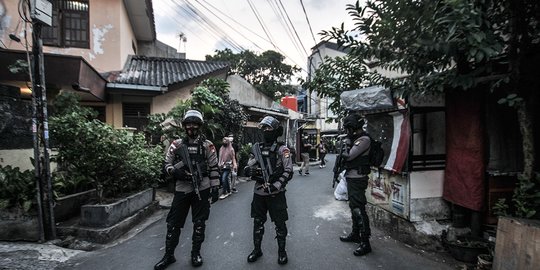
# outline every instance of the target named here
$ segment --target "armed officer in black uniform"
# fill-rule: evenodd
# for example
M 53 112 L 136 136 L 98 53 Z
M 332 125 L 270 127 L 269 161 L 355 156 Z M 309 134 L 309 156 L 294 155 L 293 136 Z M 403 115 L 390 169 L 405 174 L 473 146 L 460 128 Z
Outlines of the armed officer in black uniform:
M 287 183 L 293 176 L 293 165 L 289 149 L 283 143 L 277 142 L 277 138 L 282 135 L 283 129 L 280 125 L 278 120 L 270 116 L 265 116 L 259 124 L 259 129 L 263 130 L 264 142 L 255 144 L 252 149 L 253 156 L 248 162 L 246 169 L 250 172 L 252 180 L 255 180 L 254 193 L 251 205 L 251 216 L 254 220 L 253 234 L 254 248 L 247 258 L 247 262 L 255 262 L 262 254 L 261 245 L 264 232 L 264 225 L 267 219 L 267 211 L 275 225 L 278 248 L 278 264 L 286 264 L 288 260 L 285 248 L 286 242 L 286 238 L 288 231 L 285 223 L 288 219 L 287 205 L 285 194 L 285 187 Z M 267 181 L 265 181 L 263 172 L 266 168 Z
M 367 201 L 365 194 L 368 184 L 368 176 L 371 170 L 369 163 L 369 153 L 371 141 L 370 137 L 363 129 L 365 122 L 359 114 L 351 114 L 344 118 L 344 127 L 347 133 L 347 138 L 352 144 L 349 152 L 342 153 L 341 155 L 346 171 L 345 176 L 347 183 L 347 189 L 349 200 L 349 205 L 352 215 L 352 231 L 349 235 L 339 237 L 342 242 L 354 242 L 359 243 L 358 248 L 352 253 L 356 256 L 361 256 L 371 252 L 371 247 L 369 242 L 369 238 L 371 234 L 368 215 L 365 208 Z
M 174 252 L 179 241 L 179 237 L 190 208 L 192 213 L 193 230 L 192 241 L 191 262 L 193 266 L 201 266 L 203 262 L 200 252 L 201 246 L 205 238 L 205 221 L 209 218 L 210 208 L 210 196 L 213 200 L 217 199 L 219 184 L 218 160 L 215 148 L 211 141 L 205 139 L 200 133 L 200 129 L 204 123 L 202 115 L 198 110 L 188 110 L 183 117 L 182 125 L 185 130 L 187 137 L 173 141 L 170 145 L 166 154 L 164 168 L 167 174 L 173 177 L 176 183 L 175 192 L 170 211 L 167 216 L 167 231 L 165 243 L 165 256 L 155 265 L 154 269 L 164 269 L 169 265 L 175 262 Z M 187 150 L 187 158 L 182 157 L 182 150 Z M 191 168 L 195 171 L 190 171 L 187 159 L 191 162 Z

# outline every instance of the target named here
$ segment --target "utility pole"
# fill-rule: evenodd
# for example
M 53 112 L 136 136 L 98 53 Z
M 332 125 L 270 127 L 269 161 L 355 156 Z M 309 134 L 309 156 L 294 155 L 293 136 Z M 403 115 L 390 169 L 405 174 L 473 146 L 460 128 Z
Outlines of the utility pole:
M 32 87 L 32 128 L 34 152 L 35 179 L 36 181 L 37 193 L 40 236 L 41 241 L 56 239 L 56 231 L 54 214 L 51 176 L 50 172 L 49 141 L 48 116 L 47 108 L 46 87 L 44 68 L 43 45 L 41 37 L 42 24 L 51 25 L 52 13 L 52 5 L 49 1 L 43 0 L 30 0 L 29 5 L 32 22 L 32 39 L 33 45 L 32 50 L 31 69 Z M 39 149 L 43 146 L 43 150 Z

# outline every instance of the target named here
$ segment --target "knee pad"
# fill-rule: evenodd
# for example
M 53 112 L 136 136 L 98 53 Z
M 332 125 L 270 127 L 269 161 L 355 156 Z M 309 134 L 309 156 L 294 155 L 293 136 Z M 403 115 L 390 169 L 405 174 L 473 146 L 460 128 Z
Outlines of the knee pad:
M 362 212 L 360 208 L 355 208 L 351 210 L 353 216 L 358 219 L 359 217 L 361 220 L 362 216 Z
M 286 237 L 288 232 L 285 222 L 284 221 L 282 222 L 275 222 L 276 228 L 276 238 L 284 238 Z
M 198 221 L 194 221 L 193 229 L 193 233 L 196 234 L 204 234 L 205 226 L 205 221 L 203 220 L 196 220 Z
M 254 221 L 254 233 L 264 234 L 264 224 L 266 220 L 258 218 L 255 218 Z

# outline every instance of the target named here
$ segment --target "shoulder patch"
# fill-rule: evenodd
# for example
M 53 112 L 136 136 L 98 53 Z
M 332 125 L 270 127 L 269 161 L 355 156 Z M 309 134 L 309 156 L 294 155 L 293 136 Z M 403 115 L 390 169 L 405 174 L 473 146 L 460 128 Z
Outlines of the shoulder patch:
M 211 153 L 214 153 L 216 150 L 214 145 L 213 144 L 209 144 L 211 145 L 208 145 L 208 149 L 209 149 Z

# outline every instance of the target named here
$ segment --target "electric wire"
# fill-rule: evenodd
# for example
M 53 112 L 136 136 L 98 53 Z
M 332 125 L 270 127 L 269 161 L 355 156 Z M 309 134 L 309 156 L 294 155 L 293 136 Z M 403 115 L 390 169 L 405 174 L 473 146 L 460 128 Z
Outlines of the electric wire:
M 293 45 L 297 51 L 302 57 L 303 53 L 303 52 L 300 46 L 300 45 L 296 39 L 293 35 L 292 30 L 290 26 L 287 22 L 284 15 L 277 2 L 270 0 L 269 3 L 274 13 L 287 34 Z M 307 57 L 307 53 L 305 56 Z
M 284 12 L 285 13 L 288 20 L 297 38 L 300 43 L 301 47 L 304 51 L 306 58 L 308 55 L 304 45 L 301 40 L 296 29 L 293 24 L 292 21 L 281 0 L 278 0 Z
M 302 0 L 300 0 L 301 5 L 306 19 L 308 25 L 310 30 L 311 35 L 315 44 L 317 44 L 317 42 L 313 32 L 313 30 L 310 23 L 305 7 Z
M 273 39 L 269 33 L 266 29 L 263 21 L 262 20 L 262 19 L 256 10 L 256 9 L 253 4 L 250 0 L 247 0 L 248 3 L 250 7 L 256 18 L 261 26 L 261 27 L 268 38 L 268 39 L 275 49 L 277 49 L 277 47 L 274 42 Z
M 230 36 L 218 25 L 212 22 L 207 16 L 191 3 L 187 0 L 183 0 L 192 11 L 194 13 L 202 19 L 204 23 L 208 25 L 213 29 L 220 34 L 221 38 L 225 40 L 230 44 L 231 44 L 235 47 L 237 51 L 241 51 L 245 49 L 244 48 Z
M 315 46 L 318 44 L 314 35 L 313 30 L 310 23 L 306 10 L 304 4 L 302 0 L 300 0 L 301 5 L 308 25 L 310 30 L 311 35 L 313 39 Z M 321 51 L 317 49 L 317 52 L 322 63 L 324 64 L 325 61 L 324 60 L 320 52 Z M 310 70 L 311 72 L 311 68 L 308 67 Z M 310 74 L 310 72 L 307 73 Z M 314 64 L 313 66 L 315 67 Z
M 249 41 L 254 45 L 261 50 L 264 50 L 260 46 L 250 39 L 227 22 L 224 20 L 211 10 L 205 5 L 200 2 L 198 1 L 200 0 L 195 0 L 196 2 L 217 18 L 231 29 L 237 33 L 245 39 Z
M 184 17 L 181 15 L 185 15 L 185 16 L 190 18 L 191 19 L 202 26 L 200 27 L 211 35 L 216 39 L 220 40 L 221 38 L 219 35 L 206 25 L 200 21 L 200 19 L 187 9 L 178 3 L 174 2 L 176 1 L 171 0 L 171 1 L 176 7 L 180 9 L 180 10 L 172 8 L 182 17 Z M 182 11 L 183 14 L 177 12 Z
M 160 6 L 159 9 L 161 9 L 161 10 L 169 15 L 173 15 L 173 16 L 168 17 L 170 18 L 176 22 L 178 24 L 184 28 L 181 28 L 187 32 L 189 32 L 195 37 L 204 43 L 208 43 L 208 40 L 205 40 L 199 35 L 193 31 L 192 31 L 190 27 L 188 27 L 183 23 L 176 18 L 178 16 L 174 16 L 173 11 L 176 15 L 180 15 L 173 9 L 168 9 Z
M 206 0 L 202 0 L 206 5 L 211 7 L 218 12 L 238 25 L 252 34 L 267 42 L 273 46 L 279 52 L 287 58 L 293 63 L 297 66 L 301 68 L 303 70 L 307 72 L 304 68 L 295 61 L 280 48 L 270 40 L 262 36 L 250 29 L 245 26 L 226 14 L 222 11 L 214 6 Z

